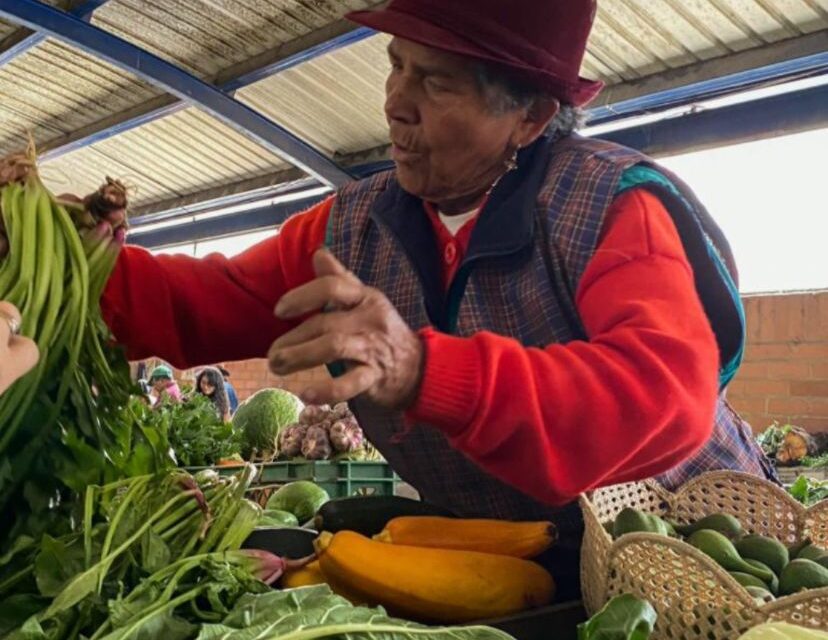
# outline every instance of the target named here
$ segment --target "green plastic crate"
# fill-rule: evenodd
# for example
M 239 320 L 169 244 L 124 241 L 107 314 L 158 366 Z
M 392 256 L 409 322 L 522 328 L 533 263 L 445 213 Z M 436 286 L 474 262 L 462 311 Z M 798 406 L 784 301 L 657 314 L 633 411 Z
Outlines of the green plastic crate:
M 362 495 L 393 496 L 400 479 L 386 462 L 382 461 L 288 461 L 256 464 L 257 472 L 254 481 L 256 485 L 270 485 L 285 484 L 298 480 L 312 481 L 326 490 L 332 498 Z M 239 467 L 215 467 L 222 476 L 239 472 Z M 188 471 L 195 473 L 203 468 L 193 468 Z
M 315 461 L 289 462 L 264 463 L 256 481 L 262 484 L 287 483 L 298 480 L 312 481 L 326 490 L 331 497 L 346 497 L 358 495 L 393 495 L 399 479 L 387 463 L 382 461 Z

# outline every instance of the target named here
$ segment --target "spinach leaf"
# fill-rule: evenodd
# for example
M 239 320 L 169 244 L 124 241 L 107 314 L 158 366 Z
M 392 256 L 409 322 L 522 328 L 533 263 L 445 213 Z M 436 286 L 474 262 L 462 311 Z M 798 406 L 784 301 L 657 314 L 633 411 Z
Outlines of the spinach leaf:
M 578 640 L 647 640 L 653 631 L 657 617 L 656 610 L 647 602 L 628 594 L 615 597 L 606 604 L 604 608 L 586 622 L 579 625 L 578 630 Z
M 389 617 L 382 608 L 354 607 L 346 600 L 332 593 L 325 584 L 304 588 L 242 596 L 235 607 L 220 624 L 204 624 L 197 640 L 310 640 L 318 638 L 344 638 L 374 640 L 399 640 L 421 638 L 468 640 L 508 640 L 512 637 L 499 630 L 482 626 L 454 627 L 448 628 L 430 627 Z

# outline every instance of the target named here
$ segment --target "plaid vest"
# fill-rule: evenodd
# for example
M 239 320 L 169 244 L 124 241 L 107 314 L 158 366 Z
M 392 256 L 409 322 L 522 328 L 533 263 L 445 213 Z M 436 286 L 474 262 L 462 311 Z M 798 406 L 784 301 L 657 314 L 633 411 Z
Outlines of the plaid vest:
M 523 345 L 536 347 L 587 338 L 573 300 L 581 277 L 595 249 L 606 212 L 617 193 L 626 170 L 634 166 L 656 167 L 651 161 L 635 151 L 606 142 L 572 136 L 558 140 L 543 139 L 520 154 L 519 170 L 506 175 L 493 191 L 476 224 L 467 253 L 447 296 L 442 290 L 436 244 L 421 202 L 400 188 L 391 170 L 344 187 L 338 194 L 330 217 L 328 243 L 335 256 L 365 283 L 381 290 L 414 330 L 430 325 L 463 337 L 484 330 L 518 339 Z M 400 476 L 418 490 L 424 499 L 450 509 L 461 516 L 520 520 L 552 519 L 558 525 L 561 541 L 549 563 L 558 580 L 572 580 L 582 528 L 577 505 L 555 508 L 540 503 L 479 469 L 473 462 L 452 447 L 439 431 L 423 424 L 405 432 L 401 413 L 387 411 L 358 399 L 351 404 L 366 434 Z M 688 189 L 664 169 L 658 168 L 659 175 L 668 176 L 677 189 L 653 182 L 633 185 L 654 190 L 671 213 L 697 276 L 697 288 L 716 332 L 723 360 L 741 352 L 743 333 L 740 302 L 721 286 L 721 263 L 727 264 L 735 275 L 729 248 L 716 225 Z M 723 395 L 719 398 L 713 435 L 702 451 L 658 479 L 670 488 L 701 472 L 714 469 L 735 469 L 765 476 L 771 473 L 748 427 L 729 406 Z

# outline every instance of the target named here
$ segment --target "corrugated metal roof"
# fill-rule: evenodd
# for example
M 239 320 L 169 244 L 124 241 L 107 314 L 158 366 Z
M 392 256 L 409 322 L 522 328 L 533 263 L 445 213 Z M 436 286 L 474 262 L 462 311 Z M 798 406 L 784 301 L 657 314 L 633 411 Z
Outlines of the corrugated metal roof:
M 275 46 L 314 31 L 342 17 L 347 11 L 363 9 L 378 3 L 367 0 L 117 0 L 104 5 L 95 15 L 93 23 L 202 77 L 210 77 L 231 65 L 247 59 Z
M 377 146 L 387 141 L 387 129 L 383 112 L 384 83 L 388 67 L 386 47 L 390 37 L 379 35 L 306 63 L 243 89 L 236 95 L 240 100 L 273 119 L 329 155 L 352 153 Z
M 79 192 L 86 193 L 97 187 L 105 175 L 117 176 L 137 188 L 131 199 L 135 207 L 177 196 L 181 197 L 224 182 L 235 182 L 265 174 L 286 167 L 282 160 L 215 119 L 195 109 L 190 108 L 46 163 L 46 181 L 52 189 L 58 187 L 49 180 L 59 179 L 68 180 Z
M 613 89 L 691 65 L 707 64 L 747 50 L 759 50 L 773 43 L 828 29 L 828 0 L 601 0 L 583 71 L 585 76 L 603 79 Z M 112 0 L 94 15 L 92 22 L 206 79 L 338 21 L 346 11 L 376 5 L 378 0 Z M 268 174 L 285 167 L 280 160 L 197 110 L 188 109 L 47 163 L 48 169 L 80 190 L 95 187 L 106 173 L 131 177 L 140 186 L 135 203 L 147 205 Z M 382 110 L 387 37 L 380 35 L 287 70 L 237 92 L 237 97 L 327 154 L 341 156 L 372 149 L 386 142 L 386 127 Z M 49 40 L 0 69 L 0 154 L 21 147 L 28 131 L 42 144 L 99 122 L 117 121 L 123 113 L 159 95 L 158 91 L 140 80 L 58 42 Z M 0 22 L 0 39 L 10 31 Z

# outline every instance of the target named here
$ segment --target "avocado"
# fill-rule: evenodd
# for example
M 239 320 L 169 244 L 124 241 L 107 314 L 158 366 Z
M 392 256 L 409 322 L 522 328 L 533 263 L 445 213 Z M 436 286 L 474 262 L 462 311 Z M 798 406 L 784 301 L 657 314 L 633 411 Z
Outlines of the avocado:
M 742 572 L 732 571 L 728 574 L 735 579 L 740 584 L 744 587 L 752 586 L 764 589 L 767 589 L 767 585 L 761 580 L 755 576 Z
M 650 514 L 631 508 L 624 508 L 616 517 L 613 528 L 613 535 L 616 538 L 628 533 L 639 532 L 653 533 L 668 536 L 672 528 L 666 522 L 656 515 Z
M 779 580 L 776 574 L 765 564 L 757 560 L 749 558 L 745 558 L 745 561 L 758 569 L 765 571 L 769 571 L 773 578 L 769 582 L 765 582 L 765 586 L 772 594 L 777 595 L 779 587 Z
M 780 542 L 772 538 L 758 535 L 749 535 L 734 543 L 735 548 L 744 559 L 750 559 L 757 560 L 766 565 L 778 576 L 789 561 L 789 553 L 787 548 Z
M 800 550 L 796 557 L 798 559 L 806 559 L 816 561 L 825 556 L 828 555 L 828 550 L 812 544 L 808 544 Z
M 828 587 L 828 569 L 813 561 L 807 559 L 797 558 L 789 563 L 784 569 L 780 577 L 780 593 L 784 595 L 789 595 L 805 589 Z
M 703 529 L 695 532 L 688 538 L 687 542 L 709 556 L 727 571 L 737 571 L 747 573 L 755 576 L 764 582 L 768 583 L 772 581 L 773 572 L 768 569 L 760 569 L 746 562 L 740 555 L 732 543 L 723 535 L 716 531 Z
M 684 536 L 689 536 L 699 530 L 713 530 L 718 532 L 730 539 L 734 539 L 738 537 L 742 534 L 742 527 L 739 521 L 734 516 L 727 514 L 719 513 L 706 516 L 695 522 L 690 524 L 677 526 L 676 529 L 678 533 Z

